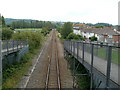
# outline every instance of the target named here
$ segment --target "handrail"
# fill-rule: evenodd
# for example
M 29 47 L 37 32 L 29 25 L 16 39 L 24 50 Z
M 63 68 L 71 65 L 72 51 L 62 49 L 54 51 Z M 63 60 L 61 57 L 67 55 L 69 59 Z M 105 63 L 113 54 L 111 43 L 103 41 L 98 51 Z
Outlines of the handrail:
M 13 52 L 16 50 L 20 50 L 18 49 L 23 48 L 27 46 L 28 46 L 28 40 L 3 40 L 2 43 L 2 53 L 7 52 L 8 53 L 12 51 Z

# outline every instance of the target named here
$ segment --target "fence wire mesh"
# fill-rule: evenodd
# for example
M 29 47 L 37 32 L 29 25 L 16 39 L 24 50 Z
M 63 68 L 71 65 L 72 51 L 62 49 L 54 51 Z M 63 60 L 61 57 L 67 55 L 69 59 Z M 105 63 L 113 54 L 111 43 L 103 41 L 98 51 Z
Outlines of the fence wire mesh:
M 120 48 L 118 45 L 114 44 L 107 43 L 85 42 L 75 41 L 65 40 L 64 43 L 64 48 L 75 57 L 83 62 L 83 61 L 88 63 L 90 66 L 90 73 L 93 73 L 94 74 L 93 68 L 91 68 L 92 66 L 106 77 L 104 81 L 105 81 L 104 87 L 108 88 L 109 86 L 110 88 L 111 83 L 109 82 L 113 81 L 113 82 L 118 84 L 119 86 L 120 84 L 119 80 L 119 76 L 118 72 L 119 73 L 118 71 L 120 66 L 119 60 Z

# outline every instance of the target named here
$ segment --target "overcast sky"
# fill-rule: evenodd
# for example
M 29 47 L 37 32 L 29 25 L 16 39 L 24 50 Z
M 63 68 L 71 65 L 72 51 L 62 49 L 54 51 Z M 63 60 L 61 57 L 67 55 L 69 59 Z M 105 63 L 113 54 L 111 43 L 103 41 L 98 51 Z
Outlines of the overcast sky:
M 96 23 L 101 22 L 110 23 L 114 25 L 117 25 L 118 23 L 118 3 L 120 0 L 0 0 L 0 13 L 6 18 L 26 19 L 33 19 L 49 21 L 67 21 L 91 23 Z

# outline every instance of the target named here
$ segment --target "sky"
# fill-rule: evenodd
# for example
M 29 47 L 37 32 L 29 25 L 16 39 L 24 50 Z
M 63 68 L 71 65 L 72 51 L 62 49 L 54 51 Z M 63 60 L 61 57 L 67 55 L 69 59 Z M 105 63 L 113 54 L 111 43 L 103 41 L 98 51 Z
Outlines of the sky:
M 101 22 L 108 23 L 115 25 L 119 24 L 118 23 L 118 3 L 120 0 L 0 0 L 0 13 L 6 18 L 24 19 L 32 19 L 48 21 L 61 21 L 68 22 L 66 21 L 76 22 L 93 23 L 93 24 Z

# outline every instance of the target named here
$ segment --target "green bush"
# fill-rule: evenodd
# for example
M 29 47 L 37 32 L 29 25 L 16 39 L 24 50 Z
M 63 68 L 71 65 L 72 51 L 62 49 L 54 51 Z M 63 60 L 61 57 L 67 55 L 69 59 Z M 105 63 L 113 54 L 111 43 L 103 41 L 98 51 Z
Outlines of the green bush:
M 77 35 L 79 38 L 79 40 L 84 40 L 86 39 L 82 36 L 81 35 Z
M 89 38 L 91 41 L 97 41 L 97 37 L 93 36 Z
M 95 28 L 103 28 L 103 26 L 95 26 Z
M 48 27 L 44 27 L 44 29 L 43 27 L 41 32 L 45 37 L 52 29 Z
M 2 85 L 3 90 L 6 90 L 8 88 L 12 88 L 16 86 L 16 85 L 20 80 L 25 73 L 26 72 L 27 72 L 29 68 L 32 63 L 31 59 L 32 59 L 34 55 L 32 53 L 28 53 L 26 54 L 21 58 L 20 62 L 16 63 L 17 64 L 7 66 L 7 68 L 3 70 L 3 74 Z
M 30 51 L 37 48 L 41 46 L 44 38 L 43 39 L 43 35 L 39 32 L 29 32 L 31 31 L 27 32 L 28 31 L 24 32 L 19 32 L 15 33 L 12 35 L 12 39 L 19 40 L 28 40 L 29 44 L 29 47 Z
M 90 77 L 89 77 L 89 74 L 85 68 L 82 64 L 81 65 L 79 61 L 75 60 L 75 62 L 74 61 L 75 58 L 73 56 L 69 56 L 69 57 L 68 56 L 65 56 L 65 58 L 68 61 L 68 64 L 69 64 L 69 68 L 71 70 L 72 73 L 74 72 L 75 74 L 78 74 L 75 76 L 76 77 L 76 84 L 77 84 L 77 87 L 76 88 L 80 89 L 80 90 L 89 90 L 90 89 Z M 75 67 L 78 69 L 74 70 L 74 65 L 75 65 Z M 82 74 L 88 74 L 87 76 L 86 75 L 82 75 Z M 79 64 L 79 67 L 78 64 Z M 74 63 L 76 63 L 74 64 Z M 80 75 L 81 74 L 81 75 Z
M 33 52 L 29 52 L 24 55 L 21 59 L 20 62 L 17 63 L 13 65 L 8 65 L 6 69 L 3 70 L 3 74 L 2 85 L 3 90 L 10 90 L 7 88 L 16 88 L 16 86 L 21 79 L 25 74 L 27 71 L 28 73 L 29 68 L 32 64 L 32 59 L 33 59 L 36 54 L 37 56 L 37 54 L 39 50 L 37 49 L 33 50 L 31 51 Z
M 9 27 L 3 27 L 2 30 L 2 38 L 3 40 L 7 40 L 11 38 L 14 31 Z
M 73 32 L 73 25 L 72 27 L 73 23 L 69 22 L 66 22 L 63 26 L 61 30 L 60 31 L 61 34 L 64 39 L 66 39 L 69 34 Z
M 84 39 L 81 35 L 77 35 L 73 33 L 70 33 L 67 37 L 67 39 L 72 40 L 84 40 Z

